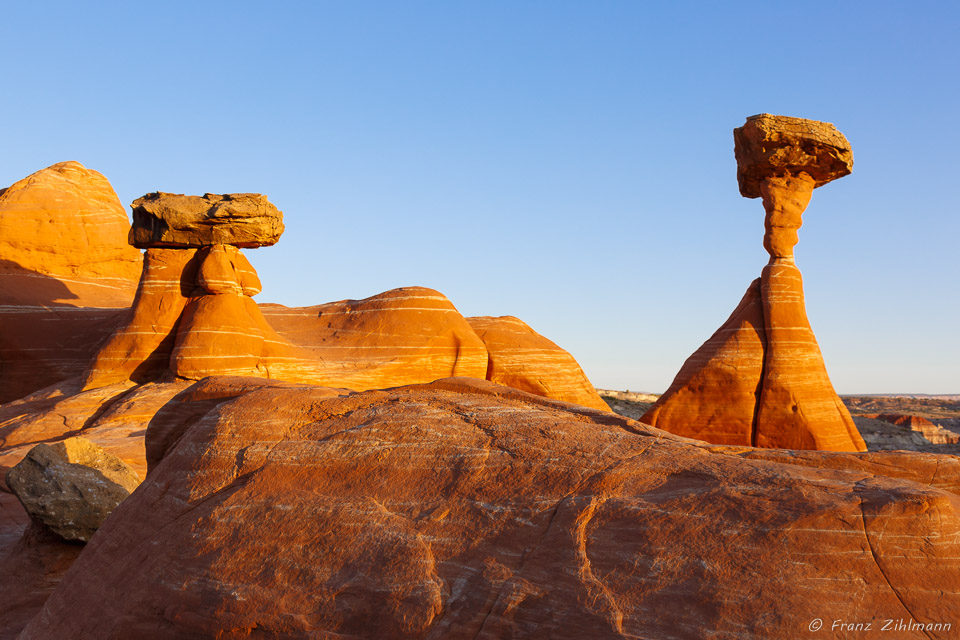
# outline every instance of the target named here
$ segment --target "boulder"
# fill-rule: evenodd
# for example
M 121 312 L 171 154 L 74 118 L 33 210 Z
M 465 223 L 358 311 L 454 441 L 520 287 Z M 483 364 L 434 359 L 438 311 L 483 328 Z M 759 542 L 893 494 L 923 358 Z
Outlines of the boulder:
M 960 458 L 922 454 L 838 454 L 716 446 L 684 439 L 606 412 L 566 404 L 476 379 L 455 378 L 424 385 L 348 394 L 331 389 L 236 382 L 205 381 L 146 436 L 157 461 L 138 491 L 118 507 L 19 637 L 23 638 L 176 637 L 528 638 L 717 637 L 758 638 L 806 637 L 812 620 L 902 618 L 931 623 L 956 621 L 960 609 Z M 950 638 L 952 631 L 930 629 L 929 638 Z
M 194 196 L 157 192 L 146 195 L 132 202 L 133 224 L 129 234 L 129 243 L 138 248 L 160 248 L 164 247 L 195 248 L 220 244 L 249 248 L 273 245 L 278 241 L 284 230 L 282 214 L 264 195 L 252 193 Z
M 40 444 L 33 447 L 25 457 L 6 474 L 6 484 L 17 497 L 32 520 L 44 526 L 66 540 L 87 542 L 117 505 L 140 484 L 140 477 L 121 460 L 83 437 L 73 437 L 51 444 Z

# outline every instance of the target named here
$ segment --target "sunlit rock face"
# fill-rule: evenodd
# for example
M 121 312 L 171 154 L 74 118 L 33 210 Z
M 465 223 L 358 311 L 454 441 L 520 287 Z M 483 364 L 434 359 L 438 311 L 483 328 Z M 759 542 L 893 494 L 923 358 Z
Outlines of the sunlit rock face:
M 698 637 L 706 628 L 719 637 L 768 638 L 803 637 L 814 618 L 858 620 L 892 615 L 926 621 L 955 620 L 960 612 L 960 466 L 957 458 L 912 453 L 856 454 L 772 450 L 719 446 L 688 440 L 621 417 L 544 398 L 469 377 L 363 393 L 248 378 L 208 378 L 180 392 L 150 419 L 145 438 L 151 467 L 142 486 L 113 512 L 25 630 L 21 638 L 184 637 L 308 637 L 539 638 Z
M 803 213 L 815 188 L 851 173 L 853 154 L 845 138 L 829 123 L 763 114 L 748 118 L 744 126 L 734 131 L 739 186 L 743 196 L 762 199 L 766 215 L 763 244 L 771 259 L 726 323 L 688 359 L 672 384 L 641 420 L 665 430 L 715 443 L 839 451 L 863 451 L 867 450 L 848 411 L 832 388 L 817 341 L 806 316 L 801 274 L 793 258 Z
M 81 373 L 105 336 L 113 330 L 133 298 L 141 265 L 141 253 L 126 243 L 129 219 L 106 177 L 75 162 L 62 162 L 37 172 L 0 191 L 0 402 L 8 401 Z
M 494 317 L 468 317 L 468 322 L 483 342 L 488 352 L 487 380 L 539 395 L 603 410 L 609 410 L 574 358 L 567 352 L 548 339 L 534 331 L 530 326 L 514 316 Z

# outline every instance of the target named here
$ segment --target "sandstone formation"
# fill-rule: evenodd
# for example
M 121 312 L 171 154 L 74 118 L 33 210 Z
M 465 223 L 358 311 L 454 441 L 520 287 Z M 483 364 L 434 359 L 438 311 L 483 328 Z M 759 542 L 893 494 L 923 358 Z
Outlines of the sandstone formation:
M 422 287 L 404 287 L 359 300 L 346 300 L 297 309 L 268 304 L 261 307 L 266 320 L 296 351 L 271 367 L 271 377 L 362 390 L 428 382 L 448 376 L 467 376 L 490 380 L 541 395 L 596 408 L 607 409 L 576 361 L 570 354 L 516 318 L 464 318 L 448 298 L 437 291 Z
M 815 188 L 851 172 L 852 153 L 846 139 L 831 124 L 764 114 L 748 118 L 746 124 L 734 132 L 740 191 L 745 197 L 761 197 L 766 212 L 764 246 L 771 257 L 760 278 L 751 284 L 740 304 L 721 328 L 688 359 L 668 390 L 641 419 L 645 422 L 675 433 L 722 444 L 844 451 L 867 450 L 849 413 L 830 383 L 819 347 L 806 316 L 801 274 L 795 265 L 793 248 L 797 244 L 801 217 Z
M 607 411 L 609 408 L 597 392 L 573 357 L 554 343 L 536 332 L 520 319 L 510 316 L 498 317 L 473 317 L 466 319 L 485 345 L 488 356 L 486 379 L 495 383 L 508 386 L 539 395 Z
M 864 417 L 873 418 L 899 426 L 906 427 L 915 432 L 919 433 L 932 444 L 955 444 L 960 442 L 960 435 L 932 422 L 924 417 L 904 414 L 868 414 Z
M 62 162 L 35 173 L 5 189 L 0 189 L 0 402 L 8 401 L 81 373 L 101 341 L 114 327 L 133 297 L 140 268 L 140 253 L 125 242 L 129 224 L 123 208 L 108 181 L 99 173 L 74 162 Z
M 289 308 L 278 305 L 263 305 L 262 311 L 267 321 L 283 339 L 297 348 L 295 359 L 278 364 L 276 377 L 289 380 L 315 382 L 329 386 L 363 390 L 424 382 L 450 376 L 469 376 L 484 378 L 487 368 L 487 351 L 482 341 L 448 298 L 438 291 L 422 287 L 403 287 L 359 300 L 344 300 L 311 307 Z
M 240 374 L 270 376 L 269 368 L 273 358 L 288 358 L 292 350 L 268 325 L 251 297 L 261 291 L 260 281 L 250 262 L 240 253 L 239 246 L 256 247 L 275 243 L 283 229 L 282 214 L 260 194 L 207 195 L 203 197 L 153 193 L 134 201 L 134 223 L 130 231 L 130 243 L 147 248 L 139 287 L 127 323 L 116 330 L 99 351 L 84 376 L 84 387 L 93 388 L 127 380 L 140 382 L 155 379 L 168 372 L 181 378 L 198 379 L 206 376 Z
M 82 374 L 85 389 L 154 381 L 173 376 L 196 380 L 209 375 L 252 375 L 364 390 L 430 381 L 451 375 L 488 377 L 489 353 L 484 341 L 441 293 L 419 287 L 397 289 L 362 300 L 348 300 L 297 309 L 266 305 L 267 319 L 252 298 L 262 289 L 257 273 L 239 248 L 275 244 L 283 231 L 282 214 L 259 193 L 191 196 L 161 193 L 148 194 L 133 203 L 134 223 L 131 228 L 111 187 L 102 176 L 75 163 L 63 163 L 40 172 L 0 193 L 0 218 L 8 243 L 0 248 L 35 272 L 11 261 L 0 262 L 0 401 L 10 401 Z M 532 391 L 592 406 L 601 402 L 572 357 L 527 327 L 514 335 L 530 342 L 521 351 L 497 355 L 492 377 L 508 366 L 513 383 Z M 126 242 L 146 249 L 144 257 Z
M 51 444 L 38 444 L 15 466 L 6 475 L 5 483 L 17 497 L 32 520 L 44 526 L 66 540 L 85 542 L 89 540 L 112 510 L 140 484 L 140 477 L 120 459 L 82 437 L 73 437 Z
M 129 225 L 126 213 L 107 179 L 100 173 L 87 169 L 77 162 L 62 162 L 37 172 L 0 191 L 0 259 L 28 272 L 59 277 L 67 289 L 78 286 L 72 297 L 65 295 L 60 298 L 65 301 L 80 299 L 127 301 L 140 270 L 140 253 L 124 242 Z
M 262 195 L 253 193 L 194 196 L 157 192 L 146 195 L 132 202 L 133 224 L 129 233 L 129 244 L 141 249 L 170 247 L 193 248 L 214 245 L 231 245 L 235 247 L 252 248 L 276 244 L 284 230 L 281 212 Z
M 858 621 L 900 617 L 928 623 L 956 621 L 960 612 L 960 459 L 926 454 L 840 454 L 716 446 L 684 439 L 606 412 L 577 407 L 471 378 L 441 380 L 428 385 L 355 393 L 254 380 L 211 378 L 180 394 L 176 411 L 156 415 L 145 436 L 155 461 L 143 485 L 113 512 L 20 638 L 311 637 L 533 638 L 714 637 L 765 638 L 805 637 L 815 617 Z M 926 631 L 930 638 L 953 637 L 941 628 Z

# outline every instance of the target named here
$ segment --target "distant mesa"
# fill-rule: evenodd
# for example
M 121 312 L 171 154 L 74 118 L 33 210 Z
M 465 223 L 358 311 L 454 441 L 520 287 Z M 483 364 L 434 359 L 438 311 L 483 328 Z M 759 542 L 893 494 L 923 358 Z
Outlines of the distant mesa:
M 762 198 L 766 215 L 763 245 L 771 257 L 760 278 L 751 283 L 738 307 L 723 325 L 685 363 L 671 385 L 641 420 L 667 431 L 720 444 L 840 451 L 863 451 L 867 449 L 849 413 L 832 387 L 816 340 L 806 316 L 801 274 L 794 263 L 794 251 L 803 214 L 814 189 L 851 172 L 853 156 L 846 138 L 829 123 L 765 114 L 749 117 L 744 126 L 733 131 L 741 195 Z
M 893 413 L 882 413 L 880 414 L 863 414 L 863 417 L 870 418 L 907 428 L 915 432 L 922 434 L 924 438 L 933 444 L 955 444 L 960 442 L 960 435 L 942 427 L 921 416 Z

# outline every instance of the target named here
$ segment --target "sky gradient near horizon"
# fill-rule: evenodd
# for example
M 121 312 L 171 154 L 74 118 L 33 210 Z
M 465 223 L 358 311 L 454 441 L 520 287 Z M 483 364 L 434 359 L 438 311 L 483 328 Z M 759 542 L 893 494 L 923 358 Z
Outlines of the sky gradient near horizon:
M 257 301 L 303 306 L 417 285 L 439 289 L 466 315 L 515 315 L 572 353 L 598 387 L 663 392 L 689 355 L 723 323 L 764 265 L 762 204 L 738 195 L 731 132 L 749 115 L 766 112 L 833 122 L 853 144 L 854 173 L 815 191 L 801 230 L 796 260 L 804 276 L 807 310 L 834 385 L 840 393 L 960 393 L 960 213 L 957 200 L 960 96 L 960 4 L 951 2 L 655 3 L 629 2 L 362 2 L 20 3 L 5 9 L 2 33 L 4 152 L 0 158 L 0 187 L 56 162 L 73 159 L 108 176 L 124 205 L 155 189 L 181 193 L 262 192 L 284 212 L 287 231 L 276 247 L 247 251 L 265 286 Z

